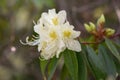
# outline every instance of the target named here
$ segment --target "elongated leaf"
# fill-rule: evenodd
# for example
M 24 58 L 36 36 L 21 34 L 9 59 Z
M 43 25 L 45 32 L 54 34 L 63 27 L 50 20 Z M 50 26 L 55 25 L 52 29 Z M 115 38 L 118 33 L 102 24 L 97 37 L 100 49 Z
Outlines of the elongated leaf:
M 119 37 L 115 39 L 113 44 L 114 44 L 118 47 L 120 48 L 120 37 Z
M 107 50 L 104 46 L 100 45 L 99 46 L 98 56 L 100 57 L 101 61 L 105 68 L 105 70 L 108 76 L 110 75 L 111 77 L 111 75 L 115 77 L 116 75 L 116 68 L 112 58 L 110 54 L 109 55 L 109 51 L 108 53 Z
M 88 57 L 88 61 L 90 65 L 92 72 L 93 72 L 96 79 L 97 80 L 101 79 L 105 79 L 106 75 L 105 69 L 103 64 L 102 64 L 101 60 L 95 52 L 91 47 L 87 46 Z
M 116 48 L 119 53 L 120 56 L 120 39 L 116 39 L 113 43 L 113 44 Z
M 51 80 L 57 67 L 58 59 L 54 57 L 55 58 L 51 59 L 48 65 L 48 69 L 47 67 L 48 71 L 48 80 Z
M 83 59 L 84 56 L 82 52 L 78 53 L 77 52 L 78 65 L 78 69 L 79 73 L 78 71 L 78 76 L 79 80 L 87 80 L 87 68 L 84 58 Z
M 120 62 L 118 60 L 114 59 L 114 60 L 116 67 L 118 73 L 120 76 Z
M 40 67 L 42 74 L 43 78 L 47 77 L 46 76 L 45 74 L 46 66 L 48 62 L 49 61 L 41 61 L 40 59 Z
M 60 80 L 71 80 L 69 79 L 70 77 L 68 73 L 68 71 L 65 65 L 63 65 L 60 77 Z
M 120 55 L 116 48 L 113 44 L 109 39 L 105 38 L 105 42 L 107 46 L 114 56 L 120 61 Z
M 78 63 L 76 55 L 76 53 L 72 51 L 68 50 L 67 50 L 63 53 L 64 57 L 64 62 L 66 67 L 70 74 L 72 79 L 74 80 L 78 80 Z

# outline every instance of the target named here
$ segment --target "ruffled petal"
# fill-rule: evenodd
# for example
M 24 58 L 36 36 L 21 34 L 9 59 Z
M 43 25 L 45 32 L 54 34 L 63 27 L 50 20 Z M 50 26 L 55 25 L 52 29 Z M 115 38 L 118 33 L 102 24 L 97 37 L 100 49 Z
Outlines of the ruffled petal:
M 34 26 L 34 30 L 38 35 L 40 31 L 40 29 L 41 29 L 39 24 L 38 24 Z
M 72 38 L 76 38 L 80 36 L 81 32 L 79 31 L 73 31 Z
M 57 48 L 56 41 L 54 41 L 52 42 L 46 45 L 48 46 L 44 47 L 46 48 L 42 50 L 41 55 L 43 57 L 47 60 L 54 57 L 56 53 L 58 46 Z
M 38 45 L 38 51 L 40 52 L 43 46 L 40 42 Z
M 40 39 L 38 39 L 31 41 L 27 40 L 30 38 L 28 37 L 26 37 L 26 42 L 25 43 L 20 40 L 21 44 L 26 45 L 34 46 L 39 44 L 40 43 L 39 40 Z
M 66 11 L 64 10 L 60 11 L 58 14 L 58 18 L 59 24 L 61 24 L 65 23 L 66 19 Z
M 58 49 L 56 53 L 56 57 L 59 58 L 60 53 L 64 51 L 66 48 L 64 42 L 61 40 L 60 40 Z
M 54 9 L 50 9 L 48 12 L 49 16 L 55 16 L 56 14 L 56 10 Z
M 67 48 L 74 51 L 80 52 L 81 50 L 81 46 L 79 42 L 80 41 L 74 40 L 67 40 L 66 43 Z

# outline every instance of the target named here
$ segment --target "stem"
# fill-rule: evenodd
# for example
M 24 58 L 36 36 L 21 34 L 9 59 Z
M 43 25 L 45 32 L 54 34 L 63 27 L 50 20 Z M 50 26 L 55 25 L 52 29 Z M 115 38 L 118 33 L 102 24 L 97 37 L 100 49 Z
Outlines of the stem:
M 102 41 L 94 42 L 81 42 L 81 44 L 98 44 L 104 40 L 100 40 Z M 118 33 L 114 35 L 109 38 L 112 39 L 116 37 L 120 37 L 120 33 Z
M 80 42 L 83 44 L 97 44 L 101 42 L 99 42 Z
M 120 37 L 120 33 L 118 33 L 110 37 L 111 38 Z

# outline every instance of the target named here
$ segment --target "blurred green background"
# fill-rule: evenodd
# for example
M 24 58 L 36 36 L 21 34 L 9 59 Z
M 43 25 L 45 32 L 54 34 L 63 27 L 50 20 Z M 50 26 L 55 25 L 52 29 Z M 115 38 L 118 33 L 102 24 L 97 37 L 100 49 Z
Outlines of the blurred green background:
M 33 20 L 36 22 L 40 17 L 42 12 L 47 11 L 52 8 L 56 8 L 57 10 L 58 11 L 63 9 L 67 11 L 67 15 L 69 22 L 75 26 L 75 29 L 80 30 L 82 33 L 81 37 L 85 37 L 88 36 L 84 28 L 83 23 L 91 21 L 96 23 L 96 21 L 100 16 L 103 12 L 105 15 L 106 19 L 106 23 L 105 27 L 111 27 L 115 29 L 116 29 L 116 33 L 119 32 L 120 32 L 120 28 L 119 24 L 120 20 L 120 5 L 119 7 L 120 1 L 118 0 L 0 0 L 0 80 L 42 80 L 41 71 L 40 72 L 39 61 L 39 52 L 37 51 L 37 47 L 33 47 L 27 46 L 22 45 L 19 40 L 25 41 L 25 38 L 28 36 L 32 36 L 30 35 L 35 34 L 33 31 L 33 25 L 34 27 Z M 59 68 L 58 70 L 58 75 L 59 73 Z
M 47 9 L 55 7 L 55 2 L 52 0 L 1 0 L 0 3 L 0 80 L 40 80 L 42 79 L 39 67 L 39 52 L 37 52 L 37 48 L 22 45 L 19 40 L 21 40 L 25 41 L 25 38 L 33 33 L 33 29 L 34 23 L 33 25 L 33 20 L 37 22 L 37 21 L 41 15 L 41 12 L 44 11 L 49 10 Z

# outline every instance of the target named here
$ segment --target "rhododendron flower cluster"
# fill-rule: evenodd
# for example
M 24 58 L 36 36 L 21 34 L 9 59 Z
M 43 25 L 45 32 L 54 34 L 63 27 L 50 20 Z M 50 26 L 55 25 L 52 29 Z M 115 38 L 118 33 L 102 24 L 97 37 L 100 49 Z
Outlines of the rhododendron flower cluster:
M 38 36 L 35 40 L 31 41 L 29 41 L 27 37 L 26 42 L 25 44 L 32 45 L 32 46 L 37 45 L 38 45 L 38 50 L 40 53 L 40 57 L 46 60 L 47 60 L 54 57 L 55 55 L 58 59 L 60 54 L 60 53 L 64 51 L 66 48 L 70 50 L 77 51 L 75 52 L 80 52 L 81 50 L 81 46 L 79 42 L 76 38 L 80 36 L 80 31 L 76 31 L 74 30 L 74 26 L 69 24 L 68 20 L 67 22 L 66 12 L 63 10 L 62 10 L 57 13 L 56 13 L 55 9 L 50 9 L 47 14 L 47 12 L 42 13 L 42 14 L 36 25 L 35 23 L 34 30 L 38 35 Z

